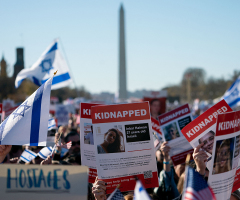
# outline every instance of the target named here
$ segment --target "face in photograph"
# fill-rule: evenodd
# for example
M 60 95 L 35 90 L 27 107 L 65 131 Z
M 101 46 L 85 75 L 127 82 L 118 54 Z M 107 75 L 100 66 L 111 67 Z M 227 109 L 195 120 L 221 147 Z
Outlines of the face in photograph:
M 173 126 L 169 128 L 168 132 L 171 137 L 171 141 L 172 140 L 178 137 L 177 135 L 177 131 L 175 127 L 173 127 Z
M 208 133 L 203 136 L 203 137 L 199 139 L 199 144 L 203 144 L 201 143 L 205 144 L 201 147 L 202 149 L 210 154 L 212 154 L 213 147 L 215 134 L 213 131 L 209 131 Z
M 99 145 L 97 145 L 98 153 L 111 153 L 124 152 L 125 150 L 124 148 L 124 144 L 121 144 L 121 140 L 124 141 L 122 132 L 117 129 L 113 128 L 111 129 L 109 129 L 104 135 L 104 142 Z
M 109 130 L 111 131 L 109 131 L 105 134 L 104 139 L 108 144 L 113 144 L 115 141 L 117 136 L 116 132 Z
M 213 172 L 214 174 L 218 174 L 230 171 L 231 169 L 231 152 L 230 148 L 231 144 L 231 139 L 227 139 L 222 141 L 218 149 L 217 150 L 215 157 L 215 161 L 214 166 L 215 166 Z

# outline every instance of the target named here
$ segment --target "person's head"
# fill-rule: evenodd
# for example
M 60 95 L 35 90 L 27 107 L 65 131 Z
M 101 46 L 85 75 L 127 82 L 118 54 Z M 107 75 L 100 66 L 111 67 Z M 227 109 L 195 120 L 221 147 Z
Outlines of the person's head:
M 152 99 L 154 100 L 150 101 L 150 111 L 151 115 L 159 115 L 160 113 L 159 114 L 160 110 L 160 103 L 159 99 Z
M 170 136 L 171 136 L 171 139 L 173 139 L 177 138 L 177 132 L 175 127 L 173 126 L 171 126 L 168 131 Z
M 179 177 L 183 174 L 181 173 L 184 173 L 185 169 L 185 162 L 184 164 L 180 164 L 175 166 L 174 167 L 175 172 L 178 178 L 181 178 Z
M 72 145 L 70 149 L 69 150 L 70 155 L 72 153 L 79 153 L 80 151 L 80 138 L 79 134 L 75 131 L 71 131 L 73 132 L 68 133 L 66 137 L 65 138 L 65 142 L 68 143 L 70 141 L 72 141 Z
M 230 142 L 227 138 L 227 140 L 223 140 L 219 148 L 218 149 L 217 155 L 218 157 L 217 159 L 219 170 L 223 169 L 230 170 L 227 168 L 230 168 L 229 164 L 230 158 Z
M 107 149 L 109 153 L 119 152 L 121 151 L 120 149 L 121 143 L 120 136 L 118 132 L 118 130 L 114 129 L 109 129 L 104 135 L 104 141 L 108 143 L 108 145 Z
M 209 131 L 208 133 L 203 136 L 203 137 L 199 139 L 199 144 L 202 144 L 203 142 L 203 146 L 201 148 L 207 152 L 211 154 L 212 154 L 214 140 L 215 134 L 213 131 Z

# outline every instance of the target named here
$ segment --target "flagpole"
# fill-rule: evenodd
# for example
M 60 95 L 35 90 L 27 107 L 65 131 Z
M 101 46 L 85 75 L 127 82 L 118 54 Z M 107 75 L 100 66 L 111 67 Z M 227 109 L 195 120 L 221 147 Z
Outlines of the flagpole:
M 69 66 L 70 74 L 71 72 L 71 77 L 73 81 L 74 87 L 75 85 L 75 90 L 78 98 L 79 96 L 80 98 L 80 94 L 78 90 L 77 91 L 77 86 L 72 72 L 68 59 L 66 54 L 65 51 L 63 44 L 60 37 L 59 36 L 59 40 L 61 44 L 63 52 L 64 55 L 68 66 Z

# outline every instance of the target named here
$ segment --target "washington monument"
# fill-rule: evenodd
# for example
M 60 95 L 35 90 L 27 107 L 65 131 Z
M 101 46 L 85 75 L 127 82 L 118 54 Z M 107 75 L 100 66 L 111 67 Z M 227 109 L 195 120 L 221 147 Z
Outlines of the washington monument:
M 124 12 L 123 7 L 121 4 L 120 11 L 120 16 L 119 21 L 120 19 L 119 28 L 119 99 L 122 100 L 127 99 L 127 91 L 126 74 L 126 65 L 125 48 L 125 43 L 124 18 Z

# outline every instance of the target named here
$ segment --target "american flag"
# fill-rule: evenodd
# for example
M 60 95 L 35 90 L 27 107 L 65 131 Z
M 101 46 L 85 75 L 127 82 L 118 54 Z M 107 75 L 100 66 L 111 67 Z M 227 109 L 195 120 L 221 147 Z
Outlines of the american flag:
M 200 174 L 190 167 L 186 167 L 185 174 L 186 172 L 185 179 L 185 185 L 183 197 L 182 199 L 185 200 L 216 200 L 216 199 L 215 195 L 210 187 Z
M 110 196 L 109 196 L 107 200 L 124 200 L 124 197 L 120 190 L 117 188 L 116 188 Z

